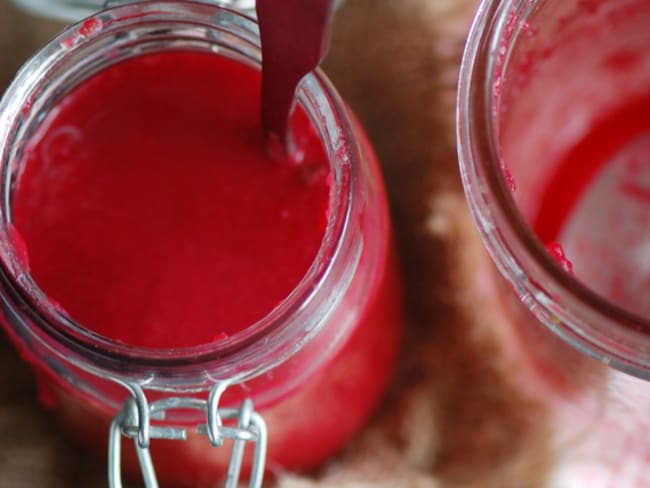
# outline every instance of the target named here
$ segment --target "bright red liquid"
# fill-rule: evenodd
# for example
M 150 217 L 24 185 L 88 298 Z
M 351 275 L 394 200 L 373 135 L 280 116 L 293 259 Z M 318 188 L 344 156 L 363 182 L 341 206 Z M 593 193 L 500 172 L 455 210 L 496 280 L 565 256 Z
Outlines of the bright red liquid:
M 134 345 L 167 348 L 208 343 L 240 331 L 266 315 L 296 287 L 315 257 L 324 233 L 329 200 L 328 167 L 319 138 L 302 111 L 293 120 L 295 135 L 304 154 L 300 161 L 270 162 L 265 153 L 259 119 L 259 72 L 223 57 L 194 52 L 168 52 L 129 59 L 97 74 L 65 98 L 42 124 L 29 145 L 14 199 L 15 224 L 26 242 L 32 273 L 42 289 L 81 324 L 105 336 Z
M 185 52 L 166 52 L 137 57 L 104 70 L 67 95 L 50 113 L 28 144 L 14 199 L 15 241 L 40 286 L 80 323 L 107 336 L 138 345 L 169 347 L 205 343 L 235 333 L 271 311 L 298 283 L 314 259 L 328 218 L 330 169 L 321 144 L 304 113 L 298 110 L 292 120 L 297 144 L 305 154 L 296 161 L 270 161 L 264 151 L 259 112 L 259 74 L 253 70 L 214 55 Z M 350 216 L 364 245 L 352 283 L 324 329 L 291 359 L 269 372 L 228 390 L 223 401 L 234 407 L 242 395 L 251 396 L 269 428 L 268 465 L 270 470 L 309 470 L 337 452 L 366 422 L 388 385 L 398 354 L 401 332 L 401 291 L 392 246 L 384 191 L 374 153 L 351 115 L 351 142 L 357 144 L 362 156 L 359 182 L 363 204 Z M 35 356 L 32 360 L 50 405 L 73 437 L 103 455 L 113 410 L 65 381 Z M 162 486 L 214 486 L 223 478 L 230 450 L 212 448 L 191 424 L 186 442 L 152 441 L 151 451 Z M 125 397 L 122 387 L 80 371 L 83 380 Z M 137 463 L 131 442 L 124 442 L 124 470 L 138 475 Z M 336 349 L 329 343 L 345 323 L 350 330 Z M 18 246 L 23 235 L 26 246 Z

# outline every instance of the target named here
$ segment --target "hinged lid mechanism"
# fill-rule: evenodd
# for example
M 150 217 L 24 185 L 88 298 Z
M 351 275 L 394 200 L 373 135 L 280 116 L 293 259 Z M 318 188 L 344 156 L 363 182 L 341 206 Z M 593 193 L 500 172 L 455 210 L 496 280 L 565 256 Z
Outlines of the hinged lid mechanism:
M 134 439 L 136 451 L 146 488 L 158 488 L 158 482 L 149 450 L 149 441 L 153 438 L 173 440 L 187 440 L 187 428 L 152 425 L 151 420 L 164 421 L 167 410 L 182 409 L 198 409 L 206 413 L 206 423 L 197 426 L 197 432 L 208 436 L 210 443 L 216 448 L 222 447 L 226 438 L 234 441 L 227 470 L 224 488 L 238 488 L 245 445 L 251 442 L 254 446 L 248 488 L 261 488 L 265 469 L 267 441 L 266 425 L 262 417 L 254 411 L 251 400 L 245 399 L 239 409 L 220 409 L 219 402 L 223 391 L 229 386 L 229 382 L 218 382 L 213 386 L 207 401 L 186 397 L 173 397 L 149 403 L 141 387 L 134 384 L 123 384 L 131 393 L 120 410 L 111 423 L 109 435 L 108 464 L 108 476 L 109 488 L 122 488 L 121 471 L 121 435 Z M 237 421 L 235 427 L 226 427 L 221 419 L 233 419 Z

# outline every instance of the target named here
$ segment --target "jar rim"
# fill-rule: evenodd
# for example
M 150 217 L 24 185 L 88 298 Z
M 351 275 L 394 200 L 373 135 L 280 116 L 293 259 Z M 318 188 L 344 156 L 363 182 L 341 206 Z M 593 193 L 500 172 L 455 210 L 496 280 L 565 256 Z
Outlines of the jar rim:
M 459 166 L 465 194 L 482 239 L 498 269 L 516 287 L 516 291 L 541 322 L 567 341 L 585 353 L 636 376 L 650 377 L 650 321 L 618 306 L 595 292 L 577 278 L 566 272 L 547 251 L 525 220 L 513 199 L 504 175 L 499 155 L 496 129 L 492 111 L 495 101 L 495 79 L 502 79 L 500 71 L 507 65 L 508 53 L 503 51 L 503 38 L 510 41 L 505 51 L 511 50 L 528 17 L 538 6 L 538 1 L 507 0 L 503 1 L 482 0 L 473 20 L 462 57 L 457 94 L 457 133 Z M 626 353 L 612 337 L 627 345 L 632 353 Z M 554 297 L 560 294 L 566 300 L 560 305 Z M 514 26 L 510 15 L 519 21 Z
M 316 258 L 292 293 L 264 318 L 225 340 L 214 343 L 173 349 L 149 348 L 127 345 L 91 332 L 63 315 L 30 278 L 11 246 L 8 226 L 11 222 L 9 194 L 15 163 L 8 149 L 16 135 L 12 122 L 25 123 L 20 119 L 24 101 L 31 107 L 40 84 L 50 79 L 53 71 L 72 67 L 68 60 L 75 54 L 85 52 L 109 38 L 135 47 L 139 41 L 133 38 L 134 28 L 140 26 L 151 32 L 163 25 L 198 27 L 205 38 L 201 41 L 219 44 L 215 31 L 227 31 L 245 44 L 247 60 L 259 66 L 261 56 L 257 24 L 250 18 L 235 11 L 207 3 L 172 0 L 157 0 L 120 5 L 98 13 L 68 28 L 44 47 L 24 65 L 0 101 L 0 164 L 5 166 L 2 177 L 5 211 L 0 217 L 0 270 L 5 287 L 9 287 L 13 298 L 27 306 L 26 311 L 37 330 L 32 330 L 40 341 L 51 349 L 53 343 L 64 344 L 66 359 L 85 369 L 101 374 L 138 375 L 151 376 L 151 372 L 184 371 L 188 377 L 205 376 L 206 372 L 221 379 L 245 379 L 256 376 L 278 364 L 294 353 L 319 330 L 337 301 L 330 298 L 317 305 L 326 283 L 336 283 L 341 295 L 349 281 L 333 271 L 334 266 L 348 250 L 351 241 L 349 223 L 352 207 L 357 204 L 352 197 L 356 185 L 360 148 L 351 140 L 352 129 L 345 106 L 325 75 L 318 69 L 305 77 L 297 92 L 298 101 L 314 121 L 326 151 L 333 175 L 327 226 Z M 88 19 L 96 19 L 102 27 L 98 32 L 87 33 Z M 305 303 L 313 304 L 307 317 Z M 129 36 L 122 35 L 128 27 Z

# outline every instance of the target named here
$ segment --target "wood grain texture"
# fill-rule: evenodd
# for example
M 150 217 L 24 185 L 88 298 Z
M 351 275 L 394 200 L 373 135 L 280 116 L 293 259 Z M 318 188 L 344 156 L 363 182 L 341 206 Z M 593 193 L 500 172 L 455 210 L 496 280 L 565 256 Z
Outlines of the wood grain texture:
M 454 132 L 454 96 L 461 50 L 476 0 L 347 0 L 335 19 L 332 45 L 324 68 L 359 117 L 377 151 L 384 170 L 407 287 L 407 338 L 394 387 L 374 420 L 342 454 L 313 476 L 284 476 L 277 481 L 281 488 L 354 487 L 430 487 L 531 488 L 542 485 L 548 457 L 543 412 L 524 398 L 509 381 L 507 361 L 502 359 L 497 323 L 502 320 L 490 292 L 475 286 L 476 277 L 490 267 L 469 217 L 458 176 Z M 104 461 L 92 459 L 67 441 L 47 412 L 39 408 L 31 374 L 3 336 L 0 348 L 0 487 L 105 487 Z M 5 85 L 23 60 L 55 30 L 58 26 L 19 14 L 4 0 L 0 0 L 0 87 Z

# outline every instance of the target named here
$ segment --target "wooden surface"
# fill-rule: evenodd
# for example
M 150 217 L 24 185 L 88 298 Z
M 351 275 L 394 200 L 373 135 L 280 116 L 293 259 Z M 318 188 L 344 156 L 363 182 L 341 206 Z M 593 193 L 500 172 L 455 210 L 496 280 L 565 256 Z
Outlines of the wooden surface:
M 475 0 L 348 0 L 337 14 L 330 53 L 324 68 L 365 125 L 384 168 L 407 287 L 407 338 L 399 371 L 392 391 L 374 421 L 343 453 L 315 477 L 285 476 L 278 481 L 283 488 L 332 487 L 430 487 L 531 488 L 542 485 L 547 458 L 543 415 L 537 406 L 527 402 L 512 385 L 494 324 L 500 320 L 489 290 L 476 286 L 477 278 L 490 267 L 469 219 L 457 172 L 454 132 L 454 98 L 459 58 Z M 104 461 L 94 459 L 68 442 L 51 417 L 38 406 L 32 377 L 4 337 L 0 337 L 0 487 L 48 488 L 105 486 Z M 0 87 L 4 86 L 24 59 L 58 27 L 17 13 L 5 0 L 0 0 Z

